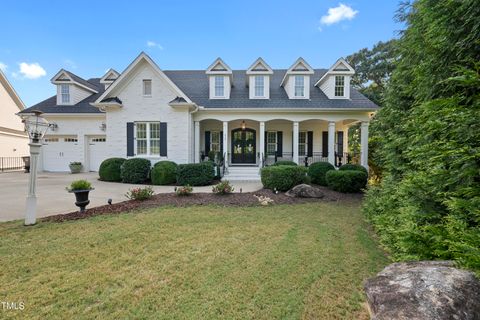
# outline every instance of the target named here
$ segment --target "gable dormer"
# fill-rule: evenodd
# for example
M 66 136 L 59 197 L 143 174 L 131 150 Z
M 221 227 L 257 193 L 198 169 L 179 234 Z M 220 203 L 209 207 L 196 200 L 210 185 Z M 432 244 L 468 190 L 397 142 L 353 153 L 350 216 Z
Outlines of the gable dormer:
M 61 69 L 50 81 L 57 86 L 57 105 L 74 105 L 93 94 L 98 93 L 98 89 L 96 86 L 68 71 L 63 69 Z
M 249 99 L 269 99 L 270 95 L 270 79 L 273 74 L 273 70 L 263 59 L 259 57 L 246 71 L 247 79 L 247 85 L 249 88 Z
M 355 73 L 354 69 L 341 57 L 315 84 L 315 86 L 319 87 L 325 94 L 329 99 L 350 99 L 350 84 L 351 78 Z
M 313 68 L 302 58 L 300 56 L 295 62 L 286 72 L 281 84 L 284 88 L 290 100 L 291 99 L 310 99 L 310 79 L 314 72 Z
M 105 88 L 105 90 L 118 78 L 120 74 L 115 70 L 111 68 L 105 74 L 100 80 L 100 83 L 104 84 Z
M 231 68 L 220 58 L 218 58 L 207 68 L 206 72 L 209 82 L 209 95 L 210 99 L 229 99 L 230 97 L 231 88 L 233 84 L 233 76 Z

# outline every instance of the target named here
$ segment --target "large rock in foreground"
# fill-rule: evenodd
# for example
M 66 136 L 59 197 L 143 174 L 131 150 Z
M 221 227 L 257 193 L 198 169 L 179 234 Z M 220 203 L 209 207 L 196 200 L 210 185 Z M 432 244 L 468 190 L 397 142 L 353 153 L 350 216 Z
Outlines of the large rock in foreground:
M 286 195 L 291 197 L 308 198 L 323 198 L 324 196 L 323 192 L 319 189 L 315 187 L 311 186 L 307 184 L 301 184 L 294 187 L 287 192 Z
M 376 320 L 393 319 L 401 320 L 405 319 L 412 320 L 418 319 L 425 320 L 437 320 L 448 319 L 469 320 L 480 319 L 480 283 L 471 272 L 454 268 L 451 261 L 422 261 L 420 262 L 394 263 L 388 266 L 375 277 L 366 281 L 365 288 L 372 318 Z

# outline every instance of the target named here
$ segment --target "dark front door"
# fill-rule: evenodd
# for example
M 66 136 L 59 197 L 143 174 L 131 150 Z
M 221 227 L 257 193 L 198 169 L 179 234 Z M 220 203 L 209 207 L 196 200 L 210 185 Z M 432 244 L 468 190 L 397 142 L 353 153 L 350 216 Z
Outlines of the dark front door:
M 232 131 L 232 143 L 231 147 L 232 159 L 232 163 L 255 163 L 256 161 L 255 154 L 256 156 L 256 135 L 255 130 L 251 129 L 236 129 Z

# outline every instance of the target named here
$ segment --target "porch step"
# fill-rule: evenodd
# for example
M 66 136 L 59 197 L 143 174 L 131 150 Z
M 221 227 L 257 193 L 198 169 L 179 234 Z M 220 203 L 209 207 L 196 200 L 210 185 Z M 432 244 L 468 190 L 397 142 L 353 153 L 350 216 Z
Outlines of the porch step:
M 222 180 L 237 181 L 245 181 L 247 180 L 252 181 L 256 181 L 260 180 L 260 168 L 255 166 L 256 167 L 229 167 Z

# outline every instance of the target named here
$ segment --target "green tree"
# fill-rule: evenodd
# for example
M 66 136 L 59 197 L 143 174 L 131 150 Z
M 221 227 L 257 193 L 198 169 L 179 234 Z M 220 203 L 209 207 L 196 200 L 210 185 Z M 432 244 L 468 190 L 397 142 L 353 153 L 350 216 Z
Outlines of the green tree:
M 413 259 L 454 259 L 464 266 L 480 272 L 480 73 L 480 7 L 477 0 L 454 1 L 419 0 L 412 3 L 402 4 L 398 17 L 407 25 L 396 46 L 400 58 L 396 63 L 385 93 L 384 106 L 376 116 L 376 130 L 382 134 L 378 152 L 384 171 L 384 178 L 379 186 L 369 188 L 364 205 L 364 211 L 374 224 L 382 242 L 398 260 Z

